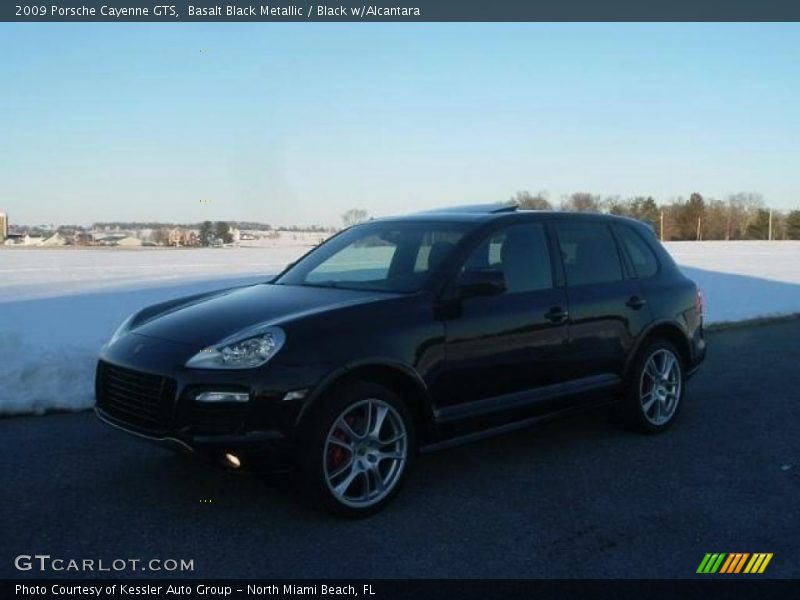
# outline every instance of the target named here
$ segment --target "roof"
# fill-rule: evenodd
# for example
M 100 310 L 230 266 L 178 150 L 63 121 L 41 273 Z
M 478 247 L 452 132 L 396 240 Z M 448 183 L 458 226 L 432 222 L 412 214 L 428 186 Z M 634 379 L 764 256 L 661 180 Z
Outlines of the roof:
M 416 221 L 423 222 L 427 221 L 481 223 L 502 219 L 512 221 L 519 216 L 535 214 L 547 219 L 560 218 L 568 218 L 574 220 L 600 220 L 627 223 L 653 230 L 649 223 L 628 217 L 602 213 L 520 209 L 518 205 L 509 203 L 492 203 L 449 207 L 445 207 L 401 216 L 376 219 L 376 221 Z

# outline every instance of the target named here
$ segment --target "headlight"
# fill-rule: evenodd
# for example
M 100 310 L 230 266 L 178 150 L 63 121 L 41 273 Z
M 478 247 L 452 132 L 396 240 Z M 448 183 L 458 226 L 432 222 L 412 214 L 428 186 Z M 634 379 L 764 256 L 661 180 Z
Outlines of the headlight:
M 189 360 L 186 364 L 187 368 L 210 369 L 234 369 L 253 368 L 263 365 L 268 361 L 280 350 L 285 340 L 285 334 L 281 328 L 271 327 L 257 335 L 229 343 L 224 342 L 217 346 L 212 346 L 201 351 Z
M 108 343 L 110 345 L 112 344 L 130 330 L 130 326 L 136 315 L 135 313 L 124 320 L 117 328 L 112 335 Z

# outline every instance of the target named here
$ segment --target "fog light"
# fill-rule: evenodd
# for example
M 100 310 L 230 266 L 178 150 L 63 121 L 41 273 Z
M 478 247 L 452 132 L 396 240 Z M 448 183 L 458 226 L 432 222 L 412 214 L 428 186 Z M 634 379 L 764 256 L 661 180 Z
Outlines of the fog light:
M 195 398 L 196 401 L 203 402 L 249 402 L 249 394 L 247 393 L 228 392 L 220 391 L 209 391 L 198 394 Z
M 225 458 L 229 465 L 235 468 L 239 468 L 241 466 L 241 462 L 239 458 L 235 455 L 229 453 L 225 453 Z

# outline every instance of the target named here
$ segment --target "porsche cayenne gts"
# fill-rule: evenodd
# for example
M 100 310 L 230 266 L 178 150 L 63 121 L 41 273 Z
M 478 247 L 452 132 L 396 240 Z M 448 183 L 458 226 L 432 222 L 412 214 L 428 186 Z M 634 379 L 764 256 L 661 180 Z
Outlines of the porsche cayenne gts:
M 177 299 L 146 308 L 129 317 L 102 349 L 96 374 L 96 412 L 101 420 L 133 434 L 244 469 L 296 468 L 308 496 L 327 509 L 355 517 L 380 510 L 397 494 L 419 452 L 502 432 L 589 406 L 613 402 L 624 421 L 647 433 L 663 432 L 673 424 L 681 408 L 687 380 L 705 357 L 701 296 L 697 286 L 682 274 L 648 225 L 629 219 L 604 215 L 525 211 L 506 206 L 477 206 L 375 220 L 346 229 L 314 249 L 267 282 Z

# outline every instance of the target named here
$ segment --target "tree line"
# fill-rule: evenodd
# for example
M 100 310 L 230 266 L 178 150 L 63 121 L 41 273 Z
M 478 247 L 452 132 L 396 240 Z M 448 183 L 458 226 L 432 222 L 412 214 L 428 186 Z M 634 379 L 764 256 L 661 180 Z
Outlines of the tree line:
M 704 198 L 700 193 L 694 192 L 687 198 L 678 198 L 660 205 L 652 196 L 639 196 L 624 198 L 617 196 L 604 197 L 586 192 L 578 192 L 563 197 L 557 206 L 550 201 L 547 193 L 543 191 L 533 194 L 527 191 L 518 191 L 508 202 L 518 204 L 522 209 L 551 210 L 559 209 L 568 211 L 604 213 L 625 216 L 649 223 L 664 241 L 692 240 L 800 240 L 800 210 L 783 211 L 771 210 L 765 205 L 762 195 L 755 193 L 742 193 L 732 194 L 723 199 Z

